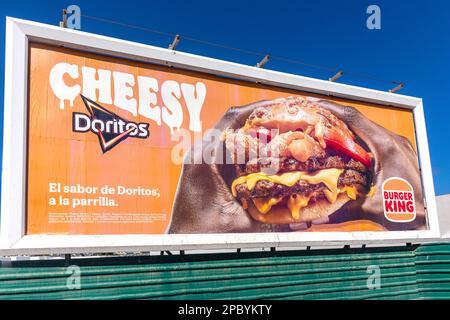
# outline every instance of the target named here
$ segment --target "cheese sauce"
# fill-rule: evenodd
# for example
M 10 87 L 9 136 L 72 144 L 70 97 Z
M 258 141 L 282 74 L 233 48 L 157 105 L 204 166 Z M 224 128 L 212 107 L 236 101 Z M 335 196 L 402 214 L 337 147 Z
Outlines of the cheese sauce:
M 345 186 L 338 189 L 338 179 L 344 170 L 333 168 L 321 170 L 311 173 L 301 171 L 289 172 L 277 175 L 268 175 L 262 172 L 254 173 L 240 177 L 234 180 L 231 187 L 233 196 L 237 197 L 236 186 L 245 183 L 249 190 L 253 190 L 257 183 L 262 180 L 266 180 L 275 183 L 291 187 L 301 180 L 305 181 L 311 184 L 318 184 L 322 183 L 328 188 L 323 192 L 330 203 L 335 202 L 339 194 L 344 193 L 352 200 L 356 200 L 358 194 L 355 186 Z M 291 213 L 292 217 L 296 220 L 300 218 L 301 209 L 307 206 L 310 200 L 311 196 L 297 194 L 292 195 L 287 198 L 286 204 Z M 255 206 L 262 214 L 268 213 L 273 206 L 279 204 L 283 199 L 283 197 L 272 197 L 268 198 L 256 198 L 252 199 Z

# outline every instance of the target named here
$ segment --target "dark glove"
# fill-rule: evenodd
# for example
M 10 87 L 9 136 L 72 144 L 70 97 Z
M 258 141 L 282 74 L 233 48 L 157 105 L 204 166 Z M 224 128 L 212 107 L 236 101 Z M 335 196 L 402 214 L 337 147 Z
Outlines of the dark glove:
M 371 197 L 363 197 L 355 201 L 350 201 L 340 210 L 330 216 L 330 223 L 336 223 L 350 220 L 363 219 L 370 220 L 382 225 L 389 230 L 410 230 L 422 228 L 426 228 L 426 218 L 422 193 L 422 188 L 417 155 L 408 139 L 402 136 L 395 134 L 370 120 L 355 108 L 349 106 L 345 106 L 326 100 L 318 100 L 309 98 L 317 105 L 331 112 L 347 124 L 350 129 L 367 145 L 374 157 L 374 166 L 372 174 L 372 183 L 375 187 L 375 194 Z M 407 223 L 399 223 L 391 222 L 384 217 L 382 194 L 382 184 L 388 177 L 399 177 L 408 181 L 412 186 L 414 190 L 414 196 L 416 203 L 416 210 L 417 216 L 414 221 Z
M 376 193 L 370 198 L 361 197 L 355 201 L 350 201 L 342 208 L 330 216 L 330 223 L 337 223 L 354 220 L 371 220 L 380 224 L 389 230 L 409 230 L 425 226 L 425 214 L 422 201 L 421 183 L 416 153 L 407 139 L 393 133 L 369 120 L 358 111 L 352 107 L 343 106 L 329 101 L 313 99 L 319 106 L 330 111 L 346 123 L 355 134 L 367 145 L 374 156 L 374 162 L 373 183 L 376 188 Z M 192 148 L 185 158 L 194 160 L 189 164 L 184 164 L 174 202 L 170 229 L 168 233 L 218 233 L 241 232 L 271 232 L 290 231 L 289 226 L 285 225 L 271 225 L 262 223 L 251 218 L 238 201 L 231 195 L 230 187 L 235 175 L 235 167 L 230 164 L 225 164 L 227 153 L 223 142 L 217 139 L 211 144 L 210 139 L 207 135 L 203 147 L 212 148 L 212 164 L 206 164 L 202 158 L 203 154 L 193 152 L 199 148 Z M 381 194 L 381 185 L 385 179 L 392 176 L 401 177 L 409 181 L 413 187 L 415 192 L 417 218 L 409 223 L 393 223 L 384 218 Z M 237 129 L 242 127 L 253 110 L 256 108 L 272 104 L 272 101 L 262 101 L 245 106 L 230 108 L 214 128 L 222 132 L 227 129 Z
M 171 224 L 169 233 L 217 233 L 240 232 L 268 232 L 273 231 L 273 226 L 259 222 L 251 218 L 241 205 L 233 196 L 230 191 L 232 180 L 224 180 L 235 176 L 235 169 L 233 165 L 225 164 L 227 153 L 223 142 L 216 140 L 211 147 L 210 139 L 207 135 L 202 148 L 209 147 L 213 149 L 212 154 L 211 164 L 206 164 L 200 153 L 193 152 L 198 148 L 193 147 L 184 159 L 193 159 L 189 165 L 184 163 L 173 207 Z M 251 113 L 257 107 L 270 104 L 270 101 L 264 101 L 241 107 L 231 107 L 214 128 L 222 132 L 227 129 L 237 129 L 243 126 Z

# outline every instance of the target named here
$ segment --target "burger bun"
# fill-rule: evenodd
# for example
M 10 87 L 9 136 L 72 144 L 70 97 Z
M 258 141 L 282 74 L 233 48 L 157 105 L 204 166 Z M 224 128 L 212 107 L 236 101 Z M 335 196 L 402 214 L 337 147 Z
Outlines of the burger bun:
M 254 205 L 252 201 L 248 201 L 248 211 L 252 218 L 258 221 L 269 224 L 287 224 L 303 222 L 307 222 L 327 217 L 341 208 L 346 203 L 351 200 L 345 192 L 337 196 L 336 202 L 332 203 L 325 199 L 322 199 L 308 205 L 301 209 L 299 219 L 295 219 L 293 218 L 290 210 L 284 205 L 275 205 L 266 213 L 261 213 Z

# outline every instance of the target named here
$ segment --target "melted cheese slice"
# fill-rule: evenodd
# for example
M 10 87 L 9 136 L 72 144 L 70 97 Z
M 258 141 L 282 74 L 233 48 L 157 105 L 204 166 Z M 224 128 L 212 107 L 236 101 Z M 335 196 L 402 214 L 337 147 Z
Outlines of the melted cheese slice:
M 291 213 L 292 218 L 296 220 L 300 218 L 300 213 L 301 209 L 307 206 L 309 202 L 310 198 L 310 196 L 296 195 L 292 195 L 288 198 L 287 202 L 287 206 Z
M 307 206 L 309 203 L 311 196 L 298 195 L 291 195 L 288 199 L 286 204 L 291 213 L 292 218 L 298 220 L 300 217 L 301 209 Z M 271 210 L 272 206 L 276 205 L 281 202 L 283 198 L 279 197 L 280 198 L 256 198 L 252 199 L 255 206 L 261 214 L 265 214 Z M 338 194 L 346 193 L 349 198 L 353 200 L 357 199 L 358 192 L 354 186 L 346 186 L 343 188 L 338 189 Z M 240 199 L 244 201 L 246 205 L 246 199 Z M 246 209 L 247 205 L 243 208 Z
M 345 192 L 350 199 L 355 200 L 357 199 L 358 193 L 356 189 L 356 187 L 352 186 L 346 186 L 344 188 L 340 189 L 339 190 L 340 194 L 341 193 Z
M 252 199 L 255 206 L 258 210 L 260 212 L 264 214 L 268 212 L 272 207 L 282 201 L 282 197 L 277 197 L 279 198 L 256 198 Z
M 240 177 L 234 180 L 231 187 L 233 196 L 237 195 L 235 187 L 240 184 L 246 183 L 248 189 L 251 190 L 255 187 L 256 183 L 262 180 L 266 180 L 275 183 L 291 187 L 296 184 L 299 180 L 304 180 L 311 184 L 317 184 L 324 183 L 333 195 L 337 192 L 337 183 L 339 177 L 343 171 L 342 169 L 331 168 L 333 169 L 326 169 L 317 171 L 311 174 L 310 173 L 301 171 L 289 172 L 277 175 L 268 175 L 262 172 L 254 173 Z
M 336 200 L 339 192 L 337 186 L 339 177 L 343 171 L 343 169 L 327 169 L 323 170 L 319 170 L 313 176 L 306 175 L 301 178 L 311 184 L 317 184 L 324 183 L 329 190 L 324 190 L 324 194 L 331 203 L 334 203 Z
M 235 189 L 237 185 L 245 183 L 249 190 L 253 189 L 258 181 L 265 180 L 278 184 L 289 186 L 295 185 L 299 180 L 303 180 L 311 184 L 318 184 L 323 183 L 327 188 L 324 193 L 330 203 L 334 203 L 340 193 L 346 193 L 351 200 L 356 200 L 358 193 L 354 186 L 346 186 L 342 188 L 337 188 L 338 180 L 344 169 L 331 168 L 317 171 L 311 174 L 306 172 L 299 171 L 293 172 L 289 172 L 277 175 L 268 175 L 262 172 L 254 173 L 235 179 L 232 184 L 232 192 L 235 197 L 237 194 Z M 301 209 L 307 206 L 310 200 L 310 196 L 298 195 L 291 195 L 287 200 L 287 206 L 291 212 L 292 217 L 296 220 L 300 218 Z M 270 211 L 271 207 L 283 201 L 281 196 L 276 198 L 256 198 L 252 199 L 255 206 L 260 212 L 264 214 Z

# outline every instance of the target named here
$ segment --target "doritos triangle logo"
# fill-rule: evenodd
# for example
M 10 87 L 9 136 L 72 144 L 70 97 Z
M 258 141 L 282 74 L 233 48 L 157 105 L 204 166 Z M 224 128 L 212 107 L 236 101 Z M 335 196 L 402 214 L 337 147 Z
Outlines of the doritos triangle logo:
M 139 138 L 144 139 L 149 137 L 149 123 L 137 123 L 126 120 L 91 100 L 81 95 L 80 95 L 87 109 L 89 114 L 74 112 L 72 116 L 72 129 L 74 132 L 85 133 L 90 131 L 97 135 L 103 152 L 104 153 L 110 150 L 122 141 L 129 137 Z

